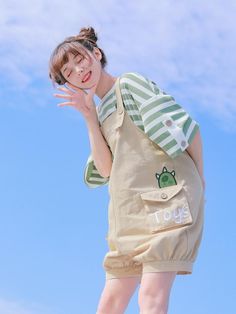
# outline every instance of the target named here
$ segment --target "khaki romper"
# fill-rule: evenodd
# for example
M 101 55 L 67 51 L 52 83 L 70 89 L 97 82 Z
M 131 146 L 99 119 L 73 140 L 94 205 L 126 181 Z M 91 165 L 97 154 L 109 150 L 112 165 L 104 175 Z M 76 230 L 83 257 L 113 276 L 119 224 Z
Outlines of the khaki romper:
M 113 155 L 113 162 L 108 185 L 108 189 L 110 197 L 108 211 L 108 233 L 106 238 L 108 242 L 109 250 L 104 257 L 103 264 L 106 274 L 106 279 L 139 276 L 146 272 L 160 272 L 175 271 L 179 274 L 191 274 L 203 233 L 204 211 L 204 192 L 202 182 L 194 162 L 186 151 L 174 158 L 170 157 L 140 129 L 134 123 L 125 110 L 120 91 L 118 77 L 116 84 L 117 109 L 102 122 L 100 129 L 110 148 Z

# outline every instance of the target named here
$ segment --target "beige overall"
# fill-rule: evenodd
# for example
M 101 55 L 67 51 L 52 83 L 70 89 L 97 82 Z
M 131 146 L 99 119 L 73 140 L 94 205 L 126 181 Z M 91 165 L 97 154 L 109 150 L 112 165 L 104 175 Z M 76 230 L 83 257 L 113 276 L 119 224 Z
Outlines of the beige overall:
M 204 219 L 204 194 L 202 182 L 194 162 L 186 151 L 174 158 L 169 157 L 159 146 L 150 140 L 147 136 L 132 120 L 124 108 L 119 86 L 119 77 L 116 83 L 117 110 L 107 117 L 100 126 L 101 131 L 109 146 L 114 157 L 108 187 L 110 198 L 109 202 L 108 215 L 109 228 L 107 236 L 109 250 L 104 257 L 103 264 L 106 274 L 106 279 L 126 277 L 139 276 L 146 272 L 160 272 L 175 271 L 179 274 L 191 274 L 194 261 L 195 261 L 202 236 Z

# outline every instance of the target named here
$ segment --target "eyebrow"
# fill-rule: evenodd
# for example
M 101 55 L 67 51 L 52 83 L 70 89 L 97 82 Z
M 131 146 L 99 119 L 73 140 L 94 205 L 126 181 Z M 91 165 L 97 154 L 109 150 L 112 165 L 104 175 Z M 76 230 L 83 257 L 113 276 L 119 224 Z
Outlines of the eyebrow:
M 79 52 L 78 53 L 74 55 L 73 59 L 79 54 L 82 56 Z M 66 66 L 62 72 L 64 73 L 66 71 L 67 67 Z

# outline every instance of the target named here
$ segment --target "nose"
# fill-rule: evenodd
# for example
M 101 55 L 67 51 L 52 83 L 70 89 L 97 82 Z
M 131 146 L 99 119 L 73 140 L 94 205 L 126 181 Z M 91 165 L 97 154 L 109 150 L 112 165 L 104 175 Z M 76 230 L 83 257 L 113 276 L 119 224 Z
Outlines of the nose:
M 75 72 L 77 73 L 81 73 L 79 72 L 83 73 L 83 70 L 77 66 L 75 66 Z

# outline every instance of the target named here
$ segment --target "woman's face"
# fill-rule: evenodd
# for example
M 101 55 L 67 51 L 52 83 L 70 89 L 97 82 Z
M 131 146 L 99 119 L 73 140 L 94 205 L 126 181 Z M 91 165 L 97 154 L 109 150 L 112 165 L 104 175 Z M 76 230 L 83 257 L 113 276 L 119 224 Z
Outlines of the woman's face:
M 100 61 L 102 57 L 100 50 L 95 47 L 93 52 L 87 51 L 87 55 L 83 55 L 78 52 L 78 54 L 68 53 L 68 62 L 63 65 L 61 69 L 61 73 L 68 82 L 77 87 L 83 89 L 90 89 L 94 86 L 98 84 L 100 78 L 101 72 L 101 65 Z

